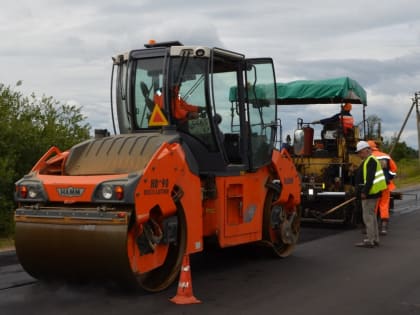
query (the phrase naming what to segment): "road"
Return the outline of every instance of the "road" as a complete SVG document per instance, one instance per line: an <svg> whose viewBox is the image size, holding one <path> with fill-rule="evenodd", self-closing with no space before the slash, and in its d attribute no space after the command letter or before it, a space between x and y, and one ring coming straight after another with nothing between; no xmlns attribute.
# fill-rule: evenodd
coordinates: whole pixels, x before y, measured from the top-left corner
<svg viewBox="0 0 420 315"><path fill-rule="evenodd" d="M191 257L193 294L203 303L194 305L176 306L167 300L176 294L176 284L163 292L152 294L141 292L124 292L112 287L87 286L71 287L63 285L47 285L36 281L22 271L13 252L0 253L0 314L131 314L291 314L295 315L338 314L370 314L392 315L407 314L420 314L420 274L419 270L420 252L420 202L416 199L420 194L420 187L405 192L404 199L396 202L396 208L391 219L389 235L382 237L380 248L368 249L354 247L354 243L360 241L363 236L359 230L319 229L305 226L302 230L302 239L291 256L285 259L274 259L259 255L251 245L225 249L212 249Z"/></svg>

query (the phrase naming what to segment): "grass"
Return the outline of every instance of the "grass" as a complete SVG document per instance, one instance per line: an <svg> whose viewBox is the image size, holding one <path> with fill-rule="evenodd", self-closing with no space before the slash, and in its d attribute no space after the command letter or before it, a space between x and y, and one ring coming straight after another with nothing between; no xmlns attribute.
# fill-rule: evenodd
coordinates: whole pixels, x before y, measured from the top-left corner
<svg viewBox="0 0 420 315"><path fill-rule="evenodd" d="M14 248L14 240L11 238L0 238L0 250L3 250L10 249Z"/></svg>
<svg viewBox="0 0 420 315"><path fill-rule="evenodd" d="M401 159L397 164L398 167L397 176L394 181L398 189L399 188L403 188L409 186L416 185L420 185L420 161L416 159L411 159L409 160L405 159Z"/></svg>

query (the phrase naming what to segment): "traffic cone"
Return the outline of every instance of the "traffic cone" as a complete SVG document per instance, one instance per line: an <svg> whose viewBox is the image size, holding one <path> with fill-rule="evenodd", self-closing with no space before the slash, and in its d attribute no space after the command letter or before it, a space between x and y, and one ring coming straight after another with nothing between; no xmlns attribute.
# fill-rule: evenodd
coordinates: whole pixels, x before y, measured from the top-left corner
<svg viewBox="0 0 420 315"><path fill-rule="evenodd" d="M170 301L176 304L194 304L201 303L201 301L194 297L193 292L191 278L191 273L189 261L189 255L184 255L179 279L177 292L176 296L170 299Z"/></svg>

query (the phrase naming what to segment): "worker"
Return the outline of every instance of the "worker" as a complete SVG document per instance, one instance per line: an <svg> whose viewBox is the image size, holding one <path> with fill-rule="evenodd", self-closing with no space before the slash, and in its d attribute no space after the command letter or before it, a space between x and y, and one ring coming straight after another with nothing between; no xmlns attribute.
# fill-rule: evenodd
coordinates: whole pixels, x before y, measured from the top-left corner
<svg viewBox="0 0 420 315"><path fill-rule="evenodd" d="M349 132L353 127L354 123L354 119L351 114L350 112L352 108L352 104L350 103L345 103L341 108L341 112L338 113L328 118L323 119L311 122L313 123L311 124L321 124L325 126L332 125L334 126L334 130L336 127L339 123L343 128L343 131L344 135L348 134Z"/></svg>
<svg viewBox="0 0 420 315"><path fill-rule="evenodd" d="M387 187L382 193L376 208L376 213L379 214L380 220L380 234L385 236L388 232L388 225L390 216L389 211L391 190L392 192L396 187L392 179L396 176L397 170L397 166L394 160L387 154L383 152L379 151L377 144L373 140L369 140L368 143L372 151L372 155L373 155L378 159L381 164L383 170L387 185Z"/></svg>
<svg viewBox="0 0 420 315"><path fill-rule="evenodd" d="M205 110L205 108L187 103L181 96L179 92L180 86L175 84L172 89L171 109L173 117L181 123L183 123L190 119L197 119ZM155 104L158 104L163 109L163 93L159 90L155 93L154 100Z"/></svg>
<svg viewBox="0 0 420 315"><path fill-rule="evenodd" d="M372 248L379 245L379 237L378 224L375 213L375 208L382 191L386 188L386 181L380 162L372 155L372 151L369 145L366 141L359 141L356 146L356 151L362 162L356 171L355 182L358 195L361 199L362 211L362 215L366 230L367 238L361 242L354 245L358 247Z"/></svg>

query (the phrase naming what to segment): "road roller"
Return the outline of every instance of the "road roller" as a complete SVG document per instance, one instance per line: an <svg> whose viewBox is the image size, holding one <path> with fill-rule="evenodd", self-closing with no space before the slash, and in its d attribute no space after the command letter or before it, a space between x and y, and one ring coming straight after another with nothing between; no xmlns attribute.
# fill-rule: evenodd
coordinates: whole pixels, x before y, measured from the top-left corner
<svg viewBox="0 0 420 315"><path fill-rule="evenodd" d="M17 204L15 212L16 231L15 236L16 253L23 268L32 276L43 281L98 280L139 287L152 293L164 290L178 278L184 256L202 252L208 239L216 240L221 248L256 242L280 258L290 255L298 240L300 227L300 180L289 153L278 146L281 123L277 116L275 71L272 58L246 58L243 54L216 47L186 46L177 41L157 43L151 40L145 47L112 57L111 94L112 131L96 130L95 137L69 148L51 147L24 177L16 182L15 197Z"/></svg>

